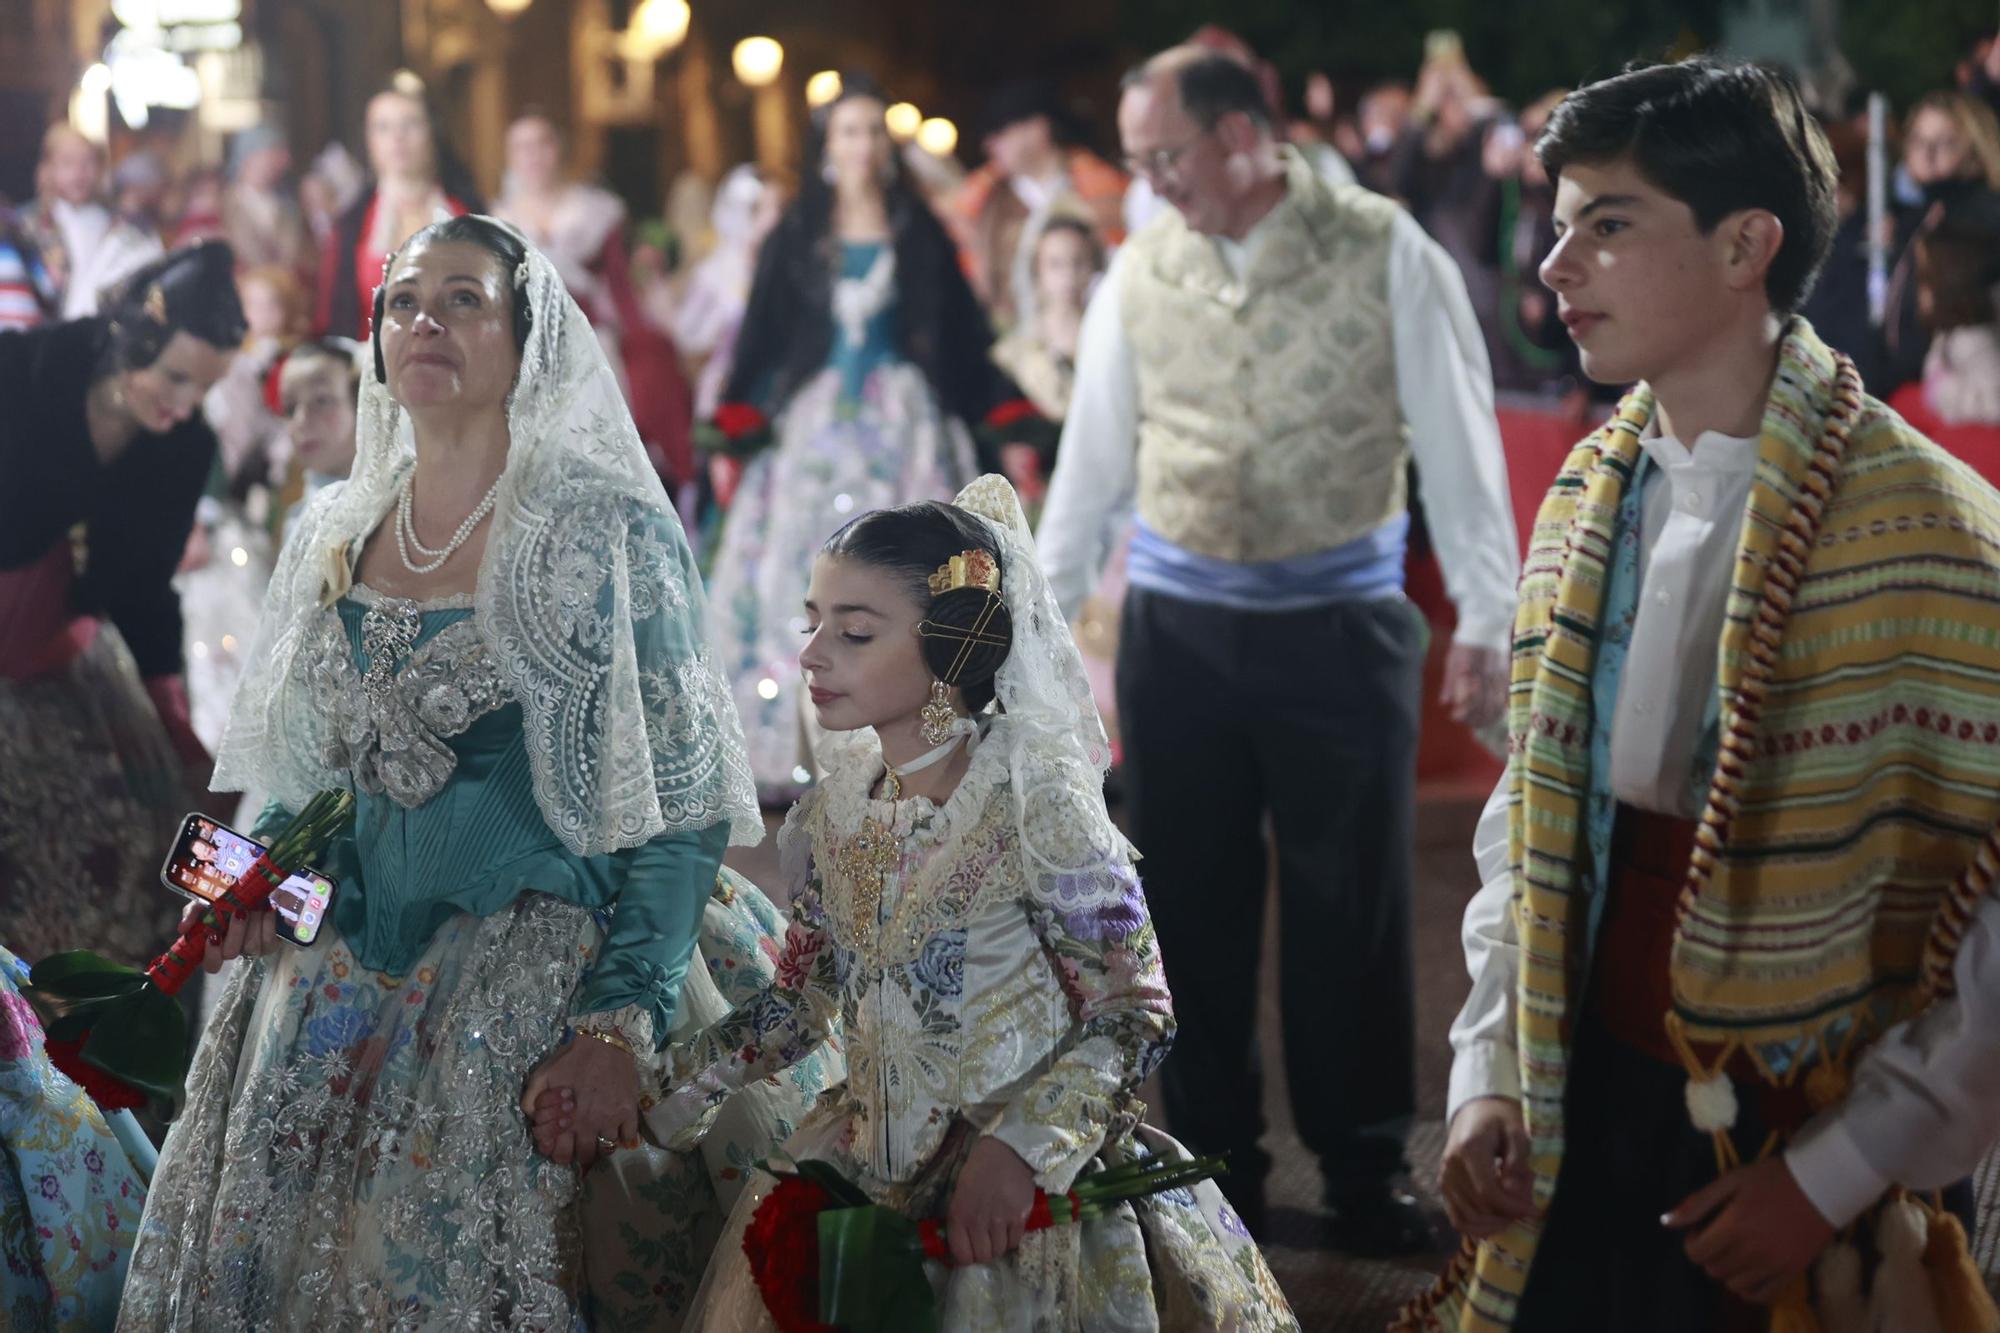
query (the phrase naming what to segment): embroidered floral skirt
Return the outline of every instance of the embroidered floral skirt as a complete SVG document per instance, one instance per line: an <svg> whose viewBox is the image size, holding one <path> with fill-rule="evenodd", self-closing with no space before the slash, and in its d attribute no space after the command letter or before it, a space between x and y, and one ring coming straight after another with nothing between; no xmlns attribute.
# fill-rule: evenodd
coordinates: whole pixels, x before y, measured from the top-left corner
<svg viewBox="0 0 2000 1333"><path fill-rule="evenodd" d="M388 977L362 969L337 933L313 951L285 949L236 975L220 1003L190 1073L187 1107L168 1137L143 1223L118 1327L125 1330L676 1328L740 1175L718 1179L712 1158L646 1149L621 1153L584 1177L536 1154L518 1100L531 1070L559 1041L573 996L603 937L592 913L534 894L487 918L459 915L443 926L407 977ZM777 914L747 883L728 876L707 909L697 964L709 975L773 968L769 929ZM819 1089L806 1084L760 1084L741 1123L786 1130ZM769 1150L771 1142L733 1145L745 1163Z"/></svg>
<svg viewBox="0 0 2000 1333"><path fill-rule="evenodd" d="M1105 1333L1296 1330L1299 1326L1256 1245L1212 1181L1146 1198L1088 1222L1030 1234L1019 1248L998 1262L958 1269L926 1264L937 1297L941 1328L951 1333ZM743 1255L742 1234L774 1181L762 1173L732 1211L687 1327L707 1333L771 1333L775 1330ZM929 1166L911 1183L880 1199L920 1216L944 1216L958 1172L976 1138L962 1122ZM794 1159L826 1158L857 1182L866 1176L846 1150L855 1126L848 1109L830 1097L784 1148ZM1188 1152L1168 1135L1143 1124L1134 1134L1108 1144L1097 1164L1110 1167L1147 1153L1184 1161Z"/></svg>
<svg viewBox="0 0 2000 1333"><path fill-rule="evenodd" d="M827 370L799 389L778 420L776 444L749 462L723 527L708 589L711 641L731 684L759 791L768 801L787 802L812 777L798 656L803 644L804 600L814 558L828 537L862 512L929 499L949 500L974 476L975 462L971 438L963 425L942 412L922 373L910 364L889 364L869 374L859 401L842 397L840 372Z"/></svg>
<svg viewBox="0 0 2000 1333"><path fill-rule="evenodd" d="M120 963L143 965L171 941L184 902L159 883L160 866L192 801L183 769L121 637L106 623L83 653L65 666L29 680L0 679L0 942L30 964L53 952L89 947Z"/></svg>

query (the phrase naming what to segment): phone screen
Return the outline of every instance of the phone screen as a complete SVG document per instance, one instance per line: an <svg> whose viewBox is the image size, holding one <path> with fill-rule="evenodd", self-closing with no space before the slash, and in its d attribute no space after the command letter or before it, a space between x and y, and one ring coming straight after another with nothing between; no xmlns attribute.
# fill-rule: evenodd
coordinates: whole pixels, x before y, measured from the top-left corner
<svg viewBox="0 0 2000 1333"><path fill-rule="evenodd" d="M268 847L204 815L189 814L160 874L163 885L186 896L212 903L233 886ZM278 936L296 945L310 946L316 939L329 910L337 882L320 871L305 868L291 875L270 894L269 905L278 915Z"/></svg>

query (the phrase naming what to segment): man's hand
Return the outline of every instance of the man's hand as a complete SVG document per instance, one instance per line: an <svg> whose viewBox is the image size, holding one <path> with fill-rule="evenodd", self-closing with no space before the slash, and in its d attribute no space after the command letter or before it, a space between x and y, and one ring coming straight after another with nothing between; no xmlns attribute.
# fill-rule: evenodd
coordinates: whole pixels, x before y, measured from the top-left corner
<svg viewBox="0 0 2000 1333"><path fill-rule="evenodd" d="M1448 650L1439 699L1448 709L1453 720L1475 731L1486 728L1499 719L1505 706L1509 687L1510 665L1508 654L1501 650L1454 642Z"/></svg>
<svg viewBox="0 0 2000 1333"><path fill-rule="evenodd" d="M1533 1213L1533 1173L1529 1161L1529 1142L1516 1098L1493 1096L1474 1099L1462 1106L1452 1120L1441 1163L1438 1183L1451 1223L1462 1234L1477 1240L1489 1237Z"/></svg>
<svg viewBox="0 0 2000 1333"><path fill-rule="evenodd" d="M1732 1171L1693 1194L1661 1219L1664 1226L1688 1231L1685 1248L1689 1258L1741 1299L1769 1305L1805 1272L1834 1236L1834 1230L1801 1190L1782 1156L1772 1156Z"/></svg>

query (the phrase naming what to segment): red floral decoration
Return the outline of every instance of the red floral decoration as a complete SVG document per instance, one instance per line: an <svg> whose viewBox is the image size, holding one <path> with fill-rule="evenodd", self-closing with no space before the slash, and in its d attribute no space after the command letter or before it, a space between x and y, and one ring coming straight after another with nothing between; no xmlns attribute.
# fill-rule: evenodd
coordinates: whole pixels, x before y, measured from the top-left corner
<svg viewBox="0 0 2000 1333"><path fill-rule="evenodd" d="M986 415L985 424L996 429L1005 429L1021 421L1040 416L1030 401L1024 398L1018 398L1001 403Z"/></svg>
<svg viewBox="0 0 2000 1333"><path fill-rule="evenodd" d="M79 1085L104 1111L139 1108L145 1105L147 1099L144 1093L83 1062L81 1058L82 1040L63 1042L49 1039L44 1042L44 1049L54 1067Z"/></svg>
<svg viewBox="0 0 2000 1333"><path fill-rule="evenodd" d="M768 1197L757 1207L744 1234L743 1248L764 1303L781 1333L839 1333L835 1326L820 1322L818 1216L834 1202L825 1188L802 1176L782 1177Z"/></svg>
<svg viewBox="0 0 2000 1333"><path fill-rule="evenodd" d="M754 407L743 403L732 402L719 405L714 415L714 423L724 434L733 440L766 429L769 423L763 413Z"/></svg>

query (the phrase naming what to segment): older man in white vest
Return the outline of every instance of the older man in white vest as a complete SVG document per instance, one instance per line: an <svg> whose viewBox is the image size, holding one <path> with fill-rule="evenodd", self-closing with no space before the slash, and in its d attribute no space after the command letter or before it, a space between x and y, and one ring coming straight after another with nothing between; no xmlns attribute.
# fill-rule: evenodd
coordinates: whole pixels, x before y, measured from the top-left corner
<svg viewBox="0 0 2000 1333"><path fill-rule="evenodd" d="M1055 593L1072 613L1096 578L1115 528L1137 498L1116 679L1133 828L1180 1026L1162 1075L1169 1122L1196 1149L1233 1154L1225 1187L1253 1233L1262 1227L1266 1171L1255 1016L1267 875L1265 819L1276 843L1286 1078L1300 1135L1320 1159L1336 1243L1359 1252L1408 1252L1432 1243L1427 1217L1404 1188L1403 1136L1414 1109L1414 995L1410 916L1415 771L1426 626L1402 593L1410 459L1458 619L1443 691L1458 721L1483 728L1501 712L1518 553L1486 355L1459 271L1398 205L1353 185L1329 185L1274 136L1254 77L1228 58L1181 47L1154 58L1128 79L1118 119L1130 167L1173 205L1124 246L1093 299L1081 333L1076 388L1038 541Z"/></svg>

